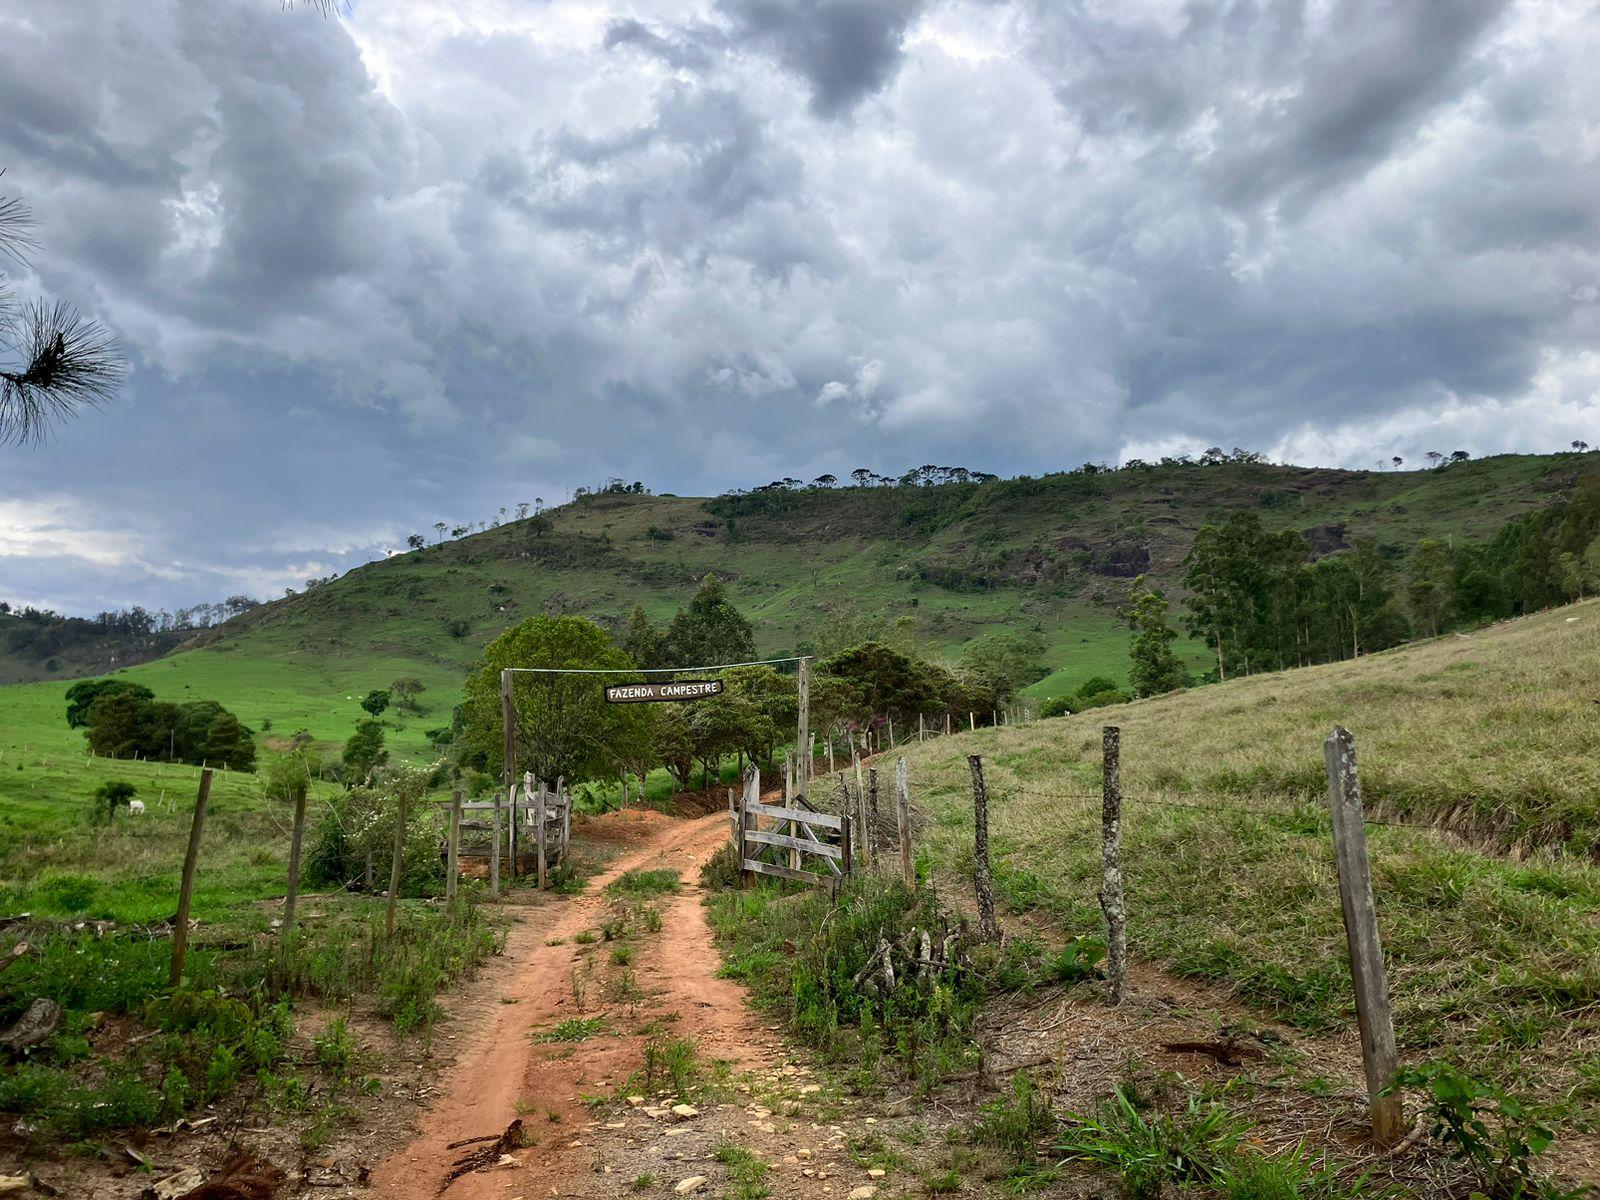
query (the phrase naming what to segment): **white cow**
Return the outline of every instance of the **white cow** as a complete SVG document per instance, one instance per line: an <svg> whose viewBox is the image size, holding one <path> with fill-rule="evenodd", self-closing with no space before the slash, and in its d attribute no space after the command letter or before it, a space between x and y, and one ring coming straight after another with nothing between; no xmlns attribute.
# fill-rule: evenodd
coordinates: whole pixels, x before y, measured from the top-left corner
<svg viewBox="0 0 1600 1200"><path fill-rule="evenodd" d="M142 815L145 811L145 803L141 800L133 799L128 802L128 811L130 815Z"/></svg>

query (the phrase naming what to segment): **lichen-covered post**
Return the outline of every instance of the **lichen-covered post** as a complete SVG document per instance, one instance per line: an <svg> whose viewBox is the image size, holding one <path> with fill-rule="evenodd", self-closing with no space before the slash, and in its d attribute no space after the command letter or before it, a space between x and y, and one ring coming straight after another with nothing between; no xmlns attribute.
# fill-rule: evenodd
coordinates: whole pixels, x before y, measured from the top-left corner
<svg viewBox="0 0 1600 1200"><path fill-rule="evenodd" d="M1396 1145L1406 1134L1400 1095L1395 1088L1398 1060L1386 975L1372 891L1364 825L1364 814L1353 737L1342 727L1336 727L1324 743L1343 919L1347 937L1374 1141L1383 1146Z"/></svg>
<svg viewBox="0 0 1600 1200"><path fill-rule="evenodd" d="M914 885L915 879L912 857L907 766L905 758L900 756L896 763L896 779L898 830L903 878L908 887Z"/></svg>
<svg viewBox="0 0 1600 1200"><path fill-rule="evenodd" d="M979 912L979 935L985 941L997 941L1000 936L991 881L988 824L988 796L983 775L981 755L968 755L968 761L971 772L974 802L975 853L974 874L975 891Z"/></svg>
<svg viewBox="0 0 1600 1200"><path fill-rule="evenodd" d="M1109 998L1112 1005L1119 1005L1125 997L1127 956L1126 911L1120 855L1121 848L1120 827L1122 796L1120 782L1120 728L1106 725L1103 729L1102 885L1100 903L1107 922L1107 972L1110 985Z"/></svg>

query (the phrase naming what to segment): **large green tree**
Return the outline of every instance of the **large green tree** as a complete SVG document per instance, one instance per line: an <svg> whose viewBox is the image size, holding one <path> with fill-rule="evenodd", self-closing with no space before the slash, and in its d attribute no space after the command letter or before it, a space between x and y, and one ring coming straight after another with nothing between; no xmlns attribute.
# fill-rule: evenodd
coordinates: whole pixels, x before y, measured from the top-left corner
<svg viewBox="0 0 1600 1200"><path fill-rule="evenodd" d="M674 616L665 634L667 666L700 666L752 661L756 655L754 636L750 623L731 602L721 581L714 575L707 575L689 603Z"/></svg>
<svg viewBox="0 0 1600 1200"><path fill-rule="evenodd" d="M1161 591L1148 587L1145 576L1141 575L1134 580L1130 590L1130 602L1126 615L1132 629L1130 649L1130 683L1134 696L1140 697L1163 694L1186 685L1187 674L1173 652L1172 644L1178 636L1168 623L1168 603Z"/></svg>
<svg viewBox="0 0 1600 1200"><path fill-rule="evenodd" d="M1021 688L1041 679L1048 670L1040 661L1045 649L1043 640L1036 634L1008 630L987 634L973 642L963 651L960 662L962 672L983 683L1000 703L1008 702Z"/></svg>
<svg viewBox="0 0 1600 1200"><path fill-rule="evenodd" d="M486 647L476 673L466 682L462 708L465 737L495 777L504 770L500 672L507 668L552 668L602 670L609 674L513 674L512 693L515 712L517 770L551 782L561 777L570 782L613 775L619 764L639 762L649 747L651 704L606 704L604 685L638 681L630 658L605 630L588 619L568 616L534 616L507 630Z"/></svg>

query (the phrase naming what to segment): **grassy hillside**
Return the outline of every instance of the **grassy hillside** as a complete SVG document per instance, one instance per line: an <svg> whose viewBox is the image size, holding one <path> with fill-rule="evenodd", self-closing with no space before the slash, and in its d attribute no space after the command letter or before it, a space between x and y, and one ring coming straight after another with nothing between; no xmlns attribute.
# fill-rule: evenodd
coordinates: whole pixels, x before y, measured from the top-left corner
<svg viewBox="0 0 1600 1200"><path fill-rule="evenodd" d="M730 595L754 623L760 651L827 650L870 636L887 635L952 657L970 640L994 629L1032 630L1044 640L1050 674L1027 692L1036 698L1068 691L1095 674L1126 678L1126 632L1114 615L1131 575L1143 569L1170 587L1196 528L1240 508L1258 511L1270 527L1304 529L1325 553L1367 535L1400 554L1424 536L1477 538L1569 491L1580 472L1600 469L1600 455L1502 456L1433 471L1365 473L1242 464L1167 467L942 486L766 492L708 500L664 496L595 496L530 519L371 564L303 594L270 603L205 633L178 653L128 670L164 699L218 698L255 729L270 720L274 737L305 728L330 745L347 736L359 714L357 698L405 673L424 680L423 714L395 719L389 745L404 756L423 753L425 728L447 723L462 681L484 643L515 621L538 612L582 614L619 628L636 602L657 620L667 620L708 570L727 577ZM12 727L50 706L26 689L0 689L0 727ZM31 740L80 746L54 719L21 732ZM1197 670L1209 662L1202 646L1185 640L1179 650Z"/></svg>
<svg viewBox="0 0 1600 1200"><path fill-rule="evenodd" d="M1353 1014L1325 797L1321 741L1336 722L1355 733L1366 795L1374 818L1409 824L1374 824L1369 832L1377 901L1402 1047L1410 1062L1440 1056L1545 1096L1571 1124L1591 1128L1600 1112L1600 865L1600 738L1593 667L1600 659L1600 602L1590 602L1348 663L1270 675L1021 727L977 731L909 750L914 799L929 819L924 850L941 870L970 871L972 827L968 753L983 755L1000 892L1014 927L1036 920L1066 934L1092 934L1102 926L1098 907L1101 726L1121 726L1130 942L1138 952L1181 974L1222 982L1253 1003L1313 1031L1347 1031Z"/></svg>

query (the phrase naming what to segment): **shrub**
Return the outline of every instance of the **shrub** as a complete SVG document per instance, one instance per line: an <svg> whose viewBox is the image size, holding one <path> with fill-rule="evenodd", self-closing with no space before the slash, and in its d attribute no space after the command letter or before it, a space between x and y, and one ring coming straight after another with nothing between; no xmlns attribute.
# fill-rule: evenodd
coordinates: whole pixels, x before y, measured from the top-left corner
<svg viewBox="0 0 1600 1200"><path fill-rule="evenodd" d="M1039 718L1051 718L1072 715L1078 710L1074 701L1071 697L1062 695L1050 697L1041 702L1037 710Z"/></svg>
<svg viewBox="0 0 1600 1200"><path fill-rule="evenodd" d="M113 780L104 783L95 793L96 808L104 812L105 819L109 822L113 819L117 808L127 806L138 790L133 784L124 780Z"/></svg>

